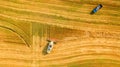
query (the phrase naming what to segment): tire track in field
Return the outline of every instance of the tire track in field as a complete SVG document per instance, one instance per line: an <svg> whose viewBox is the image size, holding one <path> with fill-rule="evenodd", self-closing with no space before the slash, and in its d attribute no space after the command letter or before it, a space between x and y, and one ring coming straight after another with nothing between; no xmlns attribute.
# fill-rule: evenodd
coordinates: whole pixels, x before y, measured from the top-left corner
<svg viewBox="0 0 120 67"><path fill-rule="evenodd" d="M82 41L86 41L85 43L80 43L80 45L78 44L67 42L69 41L63 42L66 44L61 43L59 43L63 45L61 46L57 46L56 44L55 48L51 54L45 55L40 55L42 54L40 50L39 49L39 43L40 45L39 39L41 38L37 37L33 37L32 53L32 58L29 59L33 60L32 61L30 65L33 67L39 67L40 65L46 67L50 65L57 65L69 63L74 62L83 61L81 60L97 59L101 56L108 59L119 60L120 60L120 56L117 52L116 49L119 49L119 43L117 41L119 41L119 37L113 36L113 40L118 39L114 42L110 43L102 42L100 44L96 42L90 42L81 39ZM29 18L29 19L25 17L18 17L14 15L15 16L10 16L6 14L0 14L1 17L6 17L10 19L13 19L19 21L33 23L39 23L48 25L57 26L61 28L74 29L86 31L88 30L93 33L92 34L91 36L92 38L92 35L96 35L94 31L99 31L97 26L92 29L89 22L93 23L90 17L84 18L81 19L85 20L87 20L83 22L88 22L88 25L84 26L84 24L80 25L79 23L78 26L74 27L73 27L75 24L73 26L71 25L69 25L76 21L74 20L68 25L63 23L64 24L54 22L53 24L53 21L46 20L46 21L40 19L40 20ZM28 12L33 13L40 14L40 13L45 15L50 17L54 15L57 15L55 19L60 19L59 14L55 14L50 12L45 11L42 11L39 13L39 11L37 12L36 13L37 9L33 11L31 7L30 7L31 9L28 8L27 11L21 7L20 8L14 7L10 7L2 5L1 6L15 10L20 11L24 11ZM55 0L53 0L46 3L40 3L40 5L43 4L43 6L46 5L50 5L54 7L54 6L61 7L64 9L67 8L71 8L71 6L68 7L68 6L61 5L62 3L55 1L54 3L51 2ZM102 30L100 31L104 32L109 31L109 32L113 32L117 31L118 34L120 31L118 26L116 31L115 28L118 25L112 25L115 27L109 27L108 29L104 30L108 25L105 25L104 28L101 26ZM109 16L111 17L103 20L100 20L100 18L94 19L97 23L97 21L106 22L110 22L111 20L111 24L113 22L114 18L110 19L112 17L111 14L108 13L108 14L104 16ZM8 60L8 63L6 64L14 65L24 66L26 65L27 67L26 63L17 61L17 62L16 64L13 63L16 62L16 61ZM73 15L69 17L67 16L69 15L65 14L61 16L66 19L66 17L71 19L72 18L78 18L83 16L79 16ZM39 5L39 3L31 1L30 6L37 3L38 4L33 7L35 7ZM13 55L18 56L22 61L23 56L24 56L28 59L26 55L21 56L13 54L12 57ZM17 4L19 3L22 7L23 2L16 2L12 1L13 2ZM79 53L82 50L78 50L78 48L83 49L83 54ZM109 47L109 52L104 52L104 49L108 49ZM93 2L95 3L91 3L91 1L90 4L94 4L99 2L96 1ZM115 4L112 6L119 6L119 4ZM5 61L2 61L0 64L6 63L5 62ZM95 41L95 37L99 37L97 36L93 36L93 38ZM74 46L67 46L71 44L74 44ZM102 10L106 13L108 11L106 10ZM46 36L50 37L49 33L48 35L47 33ZM26 3L26 4L30 3L27 1L23 1L28 3ZM87 13L87 9L85 9L85 13ZM118 22L120 20L115 20L115 22ZM97 48L101 49L97 52ZM4 1L10 3L11 1ZM101 15L97 15L93 17L96 17ZM107 42L112 41L112 40L107 41L107 38L106 40ZM102 40L103 39L98 39L98 41ZM86 0L86 4L88 4L89 2L87 2ZM116 1L112 1L114 3L116 3ZM87 14L84 14L84 16L87 16ZM108 5L110 5L111 1L109 4L105 4ZM47 31L48 33L52 31ZM90 35L88 35L88 39L90 36ZM104 36L100 36L104 38L105 38ZM59 6L58 2L59 3L61 4ZM106 17L103 16L103 18L106 18ZM110 30L114 30L115 31L110 31ZM33 16L31 15L31 17L35 17ZM113 11L110 12L114 12L114 9ZM15 13L18 15L20 14ZM73 55L69 54L72 53ZM49 19L53 20L50 18L49 18ZM81 36L80 33L79 36ZM43 43L44 42L40 43L43 44ZM116 41L117 42L117 46L116 43ZM99 46L96 45L99 44ZM46 10L48 9L47 7ZM107 45L110 44L112 45ZM111 50L114 49L113 51ZM14 59L16 58L11 58ZM63 2L65 2L64 0ZM98 1L100 2L102 1ZM104 2L103 0L102 2ZM59 9L58 11L60 11ZM64 10L63 12L65 12ZM80 15L82 15L81 13ZM45 16L44 18L46 18ZM80 20L79 22L81 22ZM61 35L63 35L62 33ZM43 46L42 44L41 46ZM85 52L84 50L85 48ZM2 54L1 52L0 54ZM31 55L29 56L31 57ZM78 11L79 13L79 10ZM110 21L107 21L108 20ZM48 21L50 22L47 22ZM112 28L114 29L111 29ZM80 46L81 45L83 46ZM71 51L72 50L74 51ZM47 66L44 66L45 65Z"/></svg>
<svg viewBox="0 0 120 67"><path fill-rule="evenodd" d="M21 18L16 18L16 17L8 16L8 15L3 15L3 14L0 14L0 16L7 17L7 18L10 18L15 20L20 20L20 21L27 21L27 22L35 23L36 22L36 23L42 23L42 24L46 24L46 25L52 25L52 26L56 26L57 27L57 26L62 28L68 28L68 29L76 29L76 30L80 30L81 29L81 30L86 30L87 31L88 30L88 31L94 31L93 27L92 30L90 28L88 29L89 28L83 25L83 22L82 25L83 25L82 27L74 27L69 25L63 25L63 24L59 24L59 23L57 23L55 24L55 23L52 23L50 22L50 23L39 21L37 20L24 19L23 18L21 19ZM118 29L116 28L116 30L112 30L112 31L116 31ZM110 28L105 26L106 29L108 28ZM85 23L87 26L88 24ZM91 26L90 24L89 26ZM93 25L92 25L94 27ZM80 26L81 26L81 25ZM84 26L84 27L83 27ZM103 26L104 27L104 26ZM110 30L110 29L109 29ZM96 30L97 31L97 30Z"/></svg>
<svg viewBox="0 0 120 67"><path fill-rule="evenodd" d="M11 7L11 8L16 10L16 9L19 10L20 9L21 11L22 9L19 8L19 9ZM30 11L30 12L34 10L27 10L27 11ZM41 11L37 11L37 12L41 12ZM6 7L9 7L9 6L6 6ZM23 10L26 10L26 9L23 9ZM46 12L47 14L48 12ZM112 13L114 13L112 12ZM2 5L1 5L2 6ZM43 11L42 12L43 12ZM44 12L45 13L45 12ZM49 14L48 15L49 15Z"/></svg>
<svg viewBox="0 0 120 67"><path fill-rule="evenodd" d="M33 62L33 64L34 64L34 63Z"/></svg>
<svg viewBox="0 0 120 67"><path fill-rule="evenodd" d="M56 64L64 64L65 61L65 63L70 63L70 61L66 61L72 59L73 58L80 57L83 55L79 53L81 51L77 50L79 51L76 51L78 47L79 48L83 49L84 46L84 49L88 49L88 51L92 51L90 50L86 47L90 47L95 50L91 50L95 52L90 53L88 52L85 52L87 53L83 56L87 56L90 55L94 56L101 55L99 56L103 55L107 56L111 56L112 57L111 58L115 57L119 58L120 55L119 54L115 54L117 53L116 48L119 50L119 47L117 46L113 46L115 47L111 46L102 45L96 46L98 45L91 45L93 46L89 45L85 45L85 46L83 45L89 42L87 41L84 42L86 43L82 43L80 47L80 45L76 45L72 47L71 48L72 51L68 50L68 48L66 44L63 44L66 46L61 46L56 47L56 50L53 49L53 51L56 51L56 52L54 52L47 56L43 57L43 60L41 60L43 63L47 61L48 65L49 65L53 64L51 63ZM109 48L109 52L105 52L104 54L104 50L101 50L105 48ZM119 40L115 40L117 38L114 39L112 39L116 41L113 42L110 43L112 44L114 44L116 42L119 44ZM95 51L98 49L95 49L98 47L99 50L99 47L101 47L103 48L99 51ZM57 49L59 48L57 47L61 47L60 49L61 49L57 54ZM73 52L74 53L75 52L77 53L73 54L75 56L71 56L69 55L73 53L70 53ZM100 41L102 38L101 39L99 38L93 38L94 40L97 39ZM106 41L99 43L101 44L107 44L104 42ZM64 47L66 49L62 49L62 47ZM97 44L97 42L93 43L96 44ZM106 59L110 59L110 57L108 58ZM71 44L73 45L75 44L72 44L72 41ZM116 51L111 50L113 49ZM60 62L59 59L60 61L61 59L61 63ZM69 44L70 46L70 41ZM108 41L110 42L110 40ZM60 44L62 44L61 42ZM93 47L97 47L95 48ZM76 60L78 60L77 58ZM115 58L114 60L116 60ZM63 63L62 61L64 61ZM107 42L107 39L106 40ZM48 62L49 61L51 62Z"/></svg>
<svg viewBox="0 0 120 67"><path fill-rule="evenodd" d="M29 66L31 63L31 57L30 53L31 55L31 50L29 50L29 48L25 46L25 42L23 45L19 44L15 43L17 44L9 43L0 43L0 47L1 45L0 50L0 62L1 60L0 65L1 67L3 64L3 67L6 66L4 67L8 66L7 67L16 65L14 66L17 67L15 66L19 67L20 66L25 67Z"/></svg>
<svg viewBox="0 0 120 67"><path fill-rule="evenodd" d="M65 46L69 46L69 47L67 47L67 49L77 48L76 47L89 47L92 46L92 47L95 47L98 46L98 47L109 47L112 48L113 46L114 48L120 48L120 45L119 45L120 44L119 42L117 43L117 41L112 43L105 43L103 42L103 43L101 43L99 42L99 44L97 44L98 42L93 42L94 43L86 41L86 43L80 43L80 42L77 44L76 43L71 43L69 42L69 44L65 43L64 44L66 44L64 47L63 43L61 43L62 44L61 47L63 47L63 48L59 49L59 52L60 50L66 50L66 47ZM56 46L56 48L54 50L57 50L56 48L58 48L60 44L58 44L58 46ZM70 46L74 44L75 46ZM113 44L117 44L117 45L113 45ZM89 43L91 43L90 45ZM83 45L83 44L85 44ZM119 40L118 40L119 41Z"/></svg>
<svg viewBox="0 0 120 67"><path fill-rule="evenodd" d="M81 17L81 18L80 17L74 17L74 16L71 17L71 16L66 16L66 15L63 15L61 16L59 14L57 15L58 14L50 13L50 12L47 12L45 11L44 12L43 11L41 12L41 11L33 11L33 10L29 10L29 9L20 9L20 8L13 8L13 7L9 7L9 6L3 6L7 8L9 8L14 10L21 11L21 10L26 12L30 12L31 13L32 12L32 13L38 13L38 16L40 14L41 16L46 17L49 16L49 18L52 18L53 17L55 19L55 16L56 18L61 18L62 20L76 21L76 22L87 22L87 23L91 23L92 22L92 23L97 23L98 24L99 23L99 24L108 24L108 23L116 24L114 22L116 21L117 22L117 20L113 21L112 20L109 20L109 21L107 19L109 19L108 17L107 19L103 19L102 21L101 18L100 19L97 18L97 19L94 18L94 19L83 18ZM96 20L99 20L99 22L96 21ZM3 5L1 5L2 7ZM106 23L107 20L107 23ZM75 18L73 19L73 18ZM31 14L32 15L32 14ZM110 16L110 15L109 15ZM106 17L105 17L106 18ZM32 19L32 18L31 18ZM80 19L79 19L80 18ZM86 21L85 21L86 20ZM102 23L101 23L102 22Z"/></svg>
<svg viewBox="0 0 120 67"><path fill-rule="evenodd" d="M63 59L50 61L49 60L47 61L43 61L45 60L41 61L41 64L52 65L54 64L55 65L60 65L69 63L81 61L81 62L85 60L96 59L109 59L119 61L120 59L117 55L117 58L115 54L114 56L110 54L86 54L86 55L74 57L70 59ZM46 64L46 63L47 63L48 64Z"/></svg>
<svg viewBox="0 0 120 67"><path fill-rule="evenodd" d="M82 54L79 53L79 49L77 53L71 55L71 54L68 54L68 52L71 52L71 51L67 50L67 47L64 46L64 48L66 48L66 49L63 50L67 50L67 52L62 50L59 53L57 53L57 51L53 49L53 51L56 51L56 52L51 53L50 55L46 56L45 57L43 56L43 59L39 61L42 61L43 63L47 61L48 65L51 65L51 62L53 62L53 65L55 63L58 62L58 64L64 64L64 62L62 62L63 60L66 61L65 63L70 63L71 61L69 61L67 62L67 60L73 59L71 58L82 57L82 56L88 56L88 55L97 56L97 55L100 55L101 56L101 55L105 55L105 56L111 56L112 59L113 59L113 57L116 57L119 58L120 55L118 55L116 54L117 52L115 51L115 52L112 52L112 49L116 50L114 48L118 48L119 49L119 47L116 46L114 46L114 48L111 46L111 48L109 48L111 50L110 52L104 53L104 51L101 48L102 52L100 50L99 53L96 52L97 49L94 49L95 52L91 53L86 52L86 53ZM93 45L93 46L90 45L86 45L84 46L84 44L82 44L83 46L85 47L85 49L88 49L88 48L86 48L86 47L92 47L92 48L95 48L93 46L95 46L97 48L98 47L98 50L100 46L103 46L103 45L99 45L99 46L96 45ZM76 51L76 48L73 47L73 48L70 49L74 49L72 50L74 52ZM104 48L108 48L108 46L104 45L104 48L103 48L104 49ZM80 46L78 48L80 47L82 49L84 48ZM110 57L106 59L110 59ZM117 60L117 59L114 59L114 60ZM77 47L77 45L75 45ZM80 58L79 60L81 60ZM48 62L49 60L50 62ZM61 56L64 55L64 56ZM78 59L75 59L78 60ZM88 51L90 51L88 50ZM57 55L57 54L59 54ZM72 55L74 55L72 56ZM59 61L59 60L61 60ZM60 62L61 61L61 63ZM87 42L86 42L87 43ZM101 44L102 44L102 43ZM114 44L114 43L113 43ZM67 46L67 45L66 45ZM61 47L62 48L62 47ZM116 52L116 53L115 52ZM61 54L60 54L61 53ZM68 54L68 55L67 55ZM85 54L85 55L84 54ZM85 58L84 58L85 59ZM90 59L90 58L89 58Z"/></svg>
<svg viewBox="0 0 120 67"><path fill-rule="evenodd" d="M88 20L87 19L87 21L88 21ZM96 22L95 21L95 23L96 23ZM97 23L98 23L98 22L97 21ZM106 23L105 22L105 24L106 24Z"/></svg>
<svg viewBox="0 0 120 67"><path fill-rule="evenodd" d="M71 50L68 49L67 48L63 50L60 50L58 53L56 49L56 53L54 52L55 53L50 56L54 56L53 55L56 57L52 58L49 58L49 56L44 57L44 58L54 60L52 59L56 59L56 60L66 57L67 56L68 57L72 54L80 53L80 54L84 52L86 52L90 53L88 52L92 53L90 52L97 53L101 53L108 52L113 53L111 52L115 53L120 52L119 49L119 47L110 47L106 46L102 47L104 46L101 47L101 45L99 46L91 45L93 46L89 45L90 46L80 46L82 47L76 46L78 48L73 47L72 49L71 47ZM63 54L67 55L65 56L58 57L58 59L57 59L57 55L58 56ZM95 49L97 48L100 50ZM54 48L53 51L55 51ZM81 49L78 49L79 48ZM115 50L112 50L113 49ZM64 50L65 50L65 51L64 52ZM67 53L66 51L67 50ZM54 54L55 54L56 55L54 55Z"/></svg>

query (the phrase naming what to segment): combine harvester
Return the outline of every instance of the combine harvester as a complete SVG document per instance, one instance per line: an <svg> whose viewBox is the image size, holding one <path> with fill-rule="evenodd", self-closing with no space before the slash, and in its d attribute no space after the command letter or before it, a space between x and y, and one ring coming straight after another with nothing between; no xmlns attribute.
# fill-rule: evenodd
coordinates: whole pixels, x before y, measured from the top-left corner
<svg viewBox="0 0 120 67"><path fill-rule="evenodd" d="M47 40L48 42L47 53L50 53L54 45L55 43L56 45L56 42L51 40Z"/></svg>
<svg viewBox="0 0 120 67"><path fill-rule="evenodd" d="M99 4L98 6L94 8L91 12L91 14L94 14L103 7L102 4Z"/></svg>

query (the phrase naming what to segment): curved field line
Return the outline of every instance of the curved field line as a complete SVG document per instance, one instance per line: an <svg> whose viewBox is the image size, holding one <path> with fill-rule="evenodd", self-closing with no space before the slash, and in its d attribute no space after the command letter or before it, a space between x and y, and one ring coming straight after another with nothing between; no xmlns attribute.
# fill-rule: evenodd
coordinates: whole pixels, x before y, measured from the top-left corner
<svg viewBox="0 0 120 67"><path fill-rule="evenodd" d="M8 30L13 32L17 34L24 42L29 48L30 44L25 40L23 36L22 37L23 33L22 35L19 33L15 30L5 26L0 25L1 28L9 29Z"/></svg>

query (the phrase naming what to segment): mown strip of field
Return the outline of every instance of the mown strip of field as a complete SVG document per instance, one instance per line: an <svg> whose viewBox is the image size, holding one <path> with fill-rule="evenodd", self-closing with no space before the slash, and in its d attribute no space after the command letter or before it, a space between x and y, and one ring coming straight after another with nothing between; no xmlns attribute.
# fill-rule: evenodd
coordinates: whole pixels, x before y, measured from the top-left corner
<svg viewBox="0 0 120 67"><path fill-rule="evenodd" d="M13 66L14 67L65 67L97 67L108 67L119 67L120 65L120 22L120 1L118 0L93 0L95 1L87 0L48 0L50 1L44 0L30 0L32 1L24 0L1 0L0 3L0 31L1 29L0 36L0 66L5 67ZM46 54L47 42L48 44L47 39L55 39L57 42L50 54ZM103 8L99 10L96 14L90 16L90 12L99 4L103 4ZM30 46L32 47L27 47Z"/></svg>

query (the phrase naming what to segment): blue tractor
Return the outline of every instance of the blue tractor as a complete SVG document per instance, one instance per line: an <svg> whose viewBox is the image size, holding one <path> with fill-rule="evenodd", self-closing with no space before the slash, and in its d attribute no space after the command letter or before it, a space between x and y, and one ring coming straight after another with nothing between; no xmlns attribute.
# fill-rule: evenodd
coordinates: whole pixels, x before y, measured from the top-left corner
<svg viewBox="0 0 120 67"><path fill-rule="evenodd" d="M103 7L102 4L100 4L92 10L91 14L93 14L97 12L97 11Z"/></svg>

